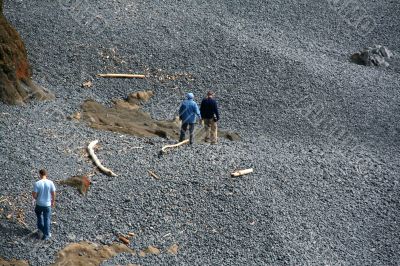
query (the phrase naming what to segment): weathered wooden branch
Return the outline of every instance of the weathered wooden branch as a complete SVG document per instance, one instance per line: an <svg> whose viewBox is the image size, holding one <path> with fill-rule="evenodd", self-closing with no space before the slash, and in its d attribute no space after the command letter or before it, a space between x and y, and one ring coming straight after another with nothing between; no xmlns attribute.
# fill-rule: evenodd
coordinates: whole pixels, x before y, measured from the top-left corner
<svg viewBox="0 0 400 266"><path fill-rule="evenodd" d="M236 177L248 174L253 172L253 168L251 168L249 169L239 170L235 172L231 173L231 176Z"/></svg>
<svg viewBox="0 0 400 266"><path fill-rule="evenodd" d="M149 170L148 171L149 175L158 180L161 178L153 172Z"/></svg>
<svg viewBox="0 0 400 266"><path fill-rule="evenodd" d="M117 176L114 172L107 168L103 166L95 154L94 150L94 146L98 143L98 140L94 140L88 145L88 149L87 147L90 156L98 168L104 173L110 176Z"/></svg>
<svg viewBox="0 0 400 266"><path fill-rule="evenodd" d="M109 78L135 78L144 79L146 76L143 74L114 74L108 73L106 74L97 74L98 77Z"/></svg>
<svg viewBox="0 0 400 266"><path fill-rule="evenodd" d="M162 147L161 151L162 153L166 153L166 150L172 148L178 147L188 143L189 142L188 138L187 140L185 140L176 144L171 145L167 145L163 147Z"/></svg>

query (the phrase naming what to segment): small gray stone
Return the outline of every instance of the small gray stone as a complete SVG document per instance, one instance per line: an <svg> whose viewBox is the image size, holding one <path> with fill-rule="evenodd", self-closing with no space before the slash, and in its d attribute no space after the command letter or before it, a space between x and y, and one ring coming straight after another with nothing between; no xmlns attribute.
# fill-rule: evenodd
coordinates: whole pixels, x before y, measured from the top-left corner
<svg viewBox="0 0 400 266"><path fill-rule="evenodd" d="M382 56L386 58L390 58L389 59L393 56L393 53L386 47L384 46L380 48L379 51Z"/></svg>

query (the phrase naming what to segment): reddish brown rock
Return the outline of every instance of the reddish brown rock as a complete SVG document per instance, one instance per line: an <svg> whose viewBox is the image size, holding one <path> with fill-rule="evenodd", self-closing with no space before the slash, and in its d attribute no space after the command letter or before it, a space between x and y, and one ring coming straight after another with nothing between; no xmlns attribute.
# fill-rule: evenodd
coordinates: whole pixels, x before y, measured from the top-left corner
<svg viewBox="0 0 400 266"><path fill-rule="evenodd" d="M87 192L91 183L89 178L86 176L73 176L64 180L59 181L60 184L67 185L77 188L80 193L84 195L86 195Z"/></svg>
<svg viewBox="0 0 400 266"><path fill-rule="evenodd" d="M55 96L31 80L31 71L27 56L26 50L23 42L18 33L9 23L3 14L3 1L0 0L0 100L9 104L22 104L32 98L40 100L45 100L54 98Z"/></svg>

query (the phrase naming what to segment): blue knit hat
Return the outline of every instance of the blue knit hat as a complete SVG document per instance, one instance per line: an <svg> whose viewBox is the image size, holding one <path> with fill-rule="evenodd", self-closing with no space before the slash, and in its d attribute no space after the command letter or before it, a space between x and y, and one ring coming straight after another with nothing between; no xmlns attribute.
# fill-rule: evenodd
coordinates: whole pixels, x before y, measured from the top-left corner
<svg viewBox="0 0 400 266"><path fill-rule="evenodd" d="M186 97L188 98L186 99L194 99L194 94L192 93L187 93Z"/></svg>

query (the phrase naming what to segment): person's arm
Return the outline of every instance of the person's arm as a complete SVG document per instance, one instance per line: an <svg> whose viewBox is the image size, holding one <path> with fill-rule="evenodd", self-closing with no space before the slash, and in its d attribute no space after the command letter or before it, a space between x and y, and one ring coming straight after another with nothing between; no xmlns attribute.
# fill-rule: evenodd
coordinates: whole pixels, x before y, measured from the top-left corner
<svg viewBox="0 0 400 266"><path fill-rule="evenodd" d="M194 107L195 105L195 112L198 117L200 121L200 123L202 119L200 111L198 106L195 102Z"/></svg>
<svg viewBox="0 0 400 266"><path fill-rule="evenodd" d="M51 207L54 208L55 204L56 192L54 191L52 192L51 193Z"/></svg>
<svg viewBox="0 0 400 266"><path fill-rule="evenodd" d="M181 105L178 112L179 112L179 119L182 120L183 120L183 117L184 107L182 103Z"/></svg>
<svg viewBox="0 0 400 266"><path fill-rule="evenodd" d="M214 105L214 111L216 116L216 120L219 121L219 117L220 119L219 114L217 103L215 100Z"/></svg>
<svg viewBox="0 0 400 266"><path fill-rule="evenodd" d="M203 99L200 106L200 113L202 117L205 111L205 105L204 101L206 100Z"/></svg>
<svg viewBox="0 0 400 266"><path fill-rule="evenodd" d="M54 183L52 183L51 188L51 207L54 208L55 204L56 193L56 189L54 185Z"/></svg>
<svg viewBox="0 0 400 266"><path fill-rule="evenodd" d="M38 190L36 184L36 182L33 187L32 196L34 200L36 200L38 195Z"/></svg>

